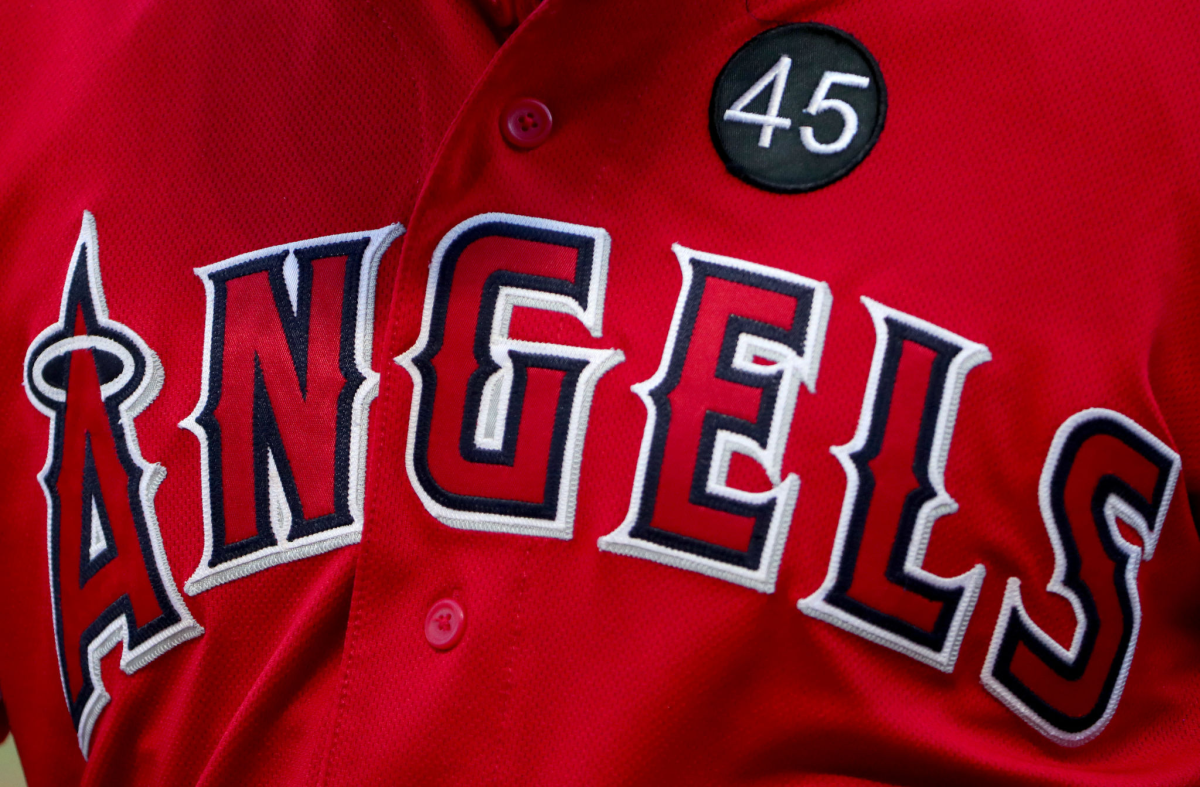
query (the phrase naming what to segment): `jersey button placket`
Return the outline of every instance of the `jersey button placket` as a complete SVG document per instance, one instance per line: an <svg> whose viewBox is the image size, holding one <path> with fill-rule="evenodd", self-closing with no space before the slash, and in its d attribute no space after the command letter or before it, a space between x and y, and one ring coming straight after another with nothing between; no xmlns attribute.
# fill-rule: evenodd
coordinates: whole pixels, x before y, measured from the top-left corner
<svg viewBox="0 0 1200 787"><path fill-rule="evenodd" d="M550 136L553 126L553 120L549 108L541 101L531 98L519 98L507 105L500 116L500 132L508 144L520 150L528 150L538 147Z"/></svg>
<svg viewBox="0 0 1200 787"><path fill-rule="evenodd" d="M452 599L443 599L434 603L430 608L424 621L424 632L427 640L434 649L444 651L452 649L461 641L465 628L465 613L461 605Z"/></svg>

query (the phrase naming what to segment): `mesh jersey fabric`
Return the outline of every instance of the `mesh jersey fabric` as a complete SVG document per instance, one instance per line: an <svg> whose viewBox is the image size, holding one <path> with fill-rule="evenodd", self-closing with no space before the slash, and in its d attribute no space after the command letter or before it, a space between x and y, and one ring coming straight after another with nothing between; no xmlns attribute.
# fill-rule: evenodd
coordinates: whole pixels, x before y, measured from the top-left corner
<svg viewBox="0 0 1200 787"><path fill-rule="evenodd" d="M382 0L182 7L171 2L4 9L0 68L0 414L8 436L2 461L0 696L30 784L1190 784L1200 781L1200 541L1188 500L1198 492L1197 37L1196 9L1182 2L389 3ZM184 584L205 565L207 480L196 430L180 429L205 393L214 294L195 270L299 242L405 226L379 260L367 334L379 395L366 405L361 542L267 566L192 593ZM59 318L83 214L93 216L108 317L137 335L162 363L162 389L133 419L141 454L166 471L152 500L172 583L203 634L175 644L128 675L119 664L123 644L98 661L110 702L96 714L86 758L65 703L60 651L95 615L54 600L47 496L38 484L54 435L22 385L28 352ZM820 23L851 33L878 61L889 97L876 148L845 179L809 194L771 194L733 177L714 148L708 125L713 83L729 58L755 36L779 24ZM697 461L716 455L700 436L710 415L756 423L768 385L716 373L726 338L776 336L801 314L794 292L829 292L819 363L797 387L775 478L735 450L725 470L732 487L764 493L794 475L797 487L775 574L754 588L729 579L720 557L747 551L753 518L709 505L694 491ZM853 491L847 459L880 385L872 370L884 315L925 343L901 343L852 582L844 593L878 613L929 631L946 603L886 574L910 493L942 461L949 504L932 514L920 566L936 578L985 569L958 648L939 669L861 623L797 607L822 592ZM1054 738L1052 721L1013 709L982 678L995 673L998 622L1010 607L1010 578L1020 579L1022 610L1064 649L1080 629L1078 608L1048 589L1070 552L1057 551L1040 495L1057 436L1081 414L1103 411L1122 427L1079 462L1093 489L1069 487L1070 524L1097 623L1083 669L1063 678L1026 647L1011 656L1034 697L1081 717L1095 702L1122 653L1131 654L1111 715L1092 739ZM511 459L482 461L470 387L498 344L533 357L525 367ZM562 412L580 417L578 462L563 461L557 538L530 533L500 514L544 502ZM676 543L716 544L726 550L618 553L613 536L645 497L647 466L659 473L648 521ZM224 346L232 354L300 302L286 267L259 312L231 314ZM499 123L514 98L535 97L553 113L553 132L533 150L507 144ZM586 258L553 238L589 238L604 285L573 290L604 304L591 325L547 293L564 294ZM278 389L294 346L276 341L276 361L257 346L240 384L247 398ZM462 641L435 650L421 631L439 599L454 599L466 611ZM676 386L655 400L648 382L679 340L690 286L695 323ZM1132 454L1177 457L1182 468L1157 530L1151 468ZM464 222L497 215L508 230L461 247L456 268L435 266ZM975 351L960 388L933 400L929 383L941 360ZM585 402L562 394L573 370L613 350ZM482 316L500 286L524 287L501 330ZM268 394L278 432L325 434ZM923 423L944 451L921 469L913 463ZM349 312L314 307L306 342ZM668 425L659 464L649 450L651 413ZM122 575L100 568L84 590L123 587ZM331 351L306 359L311 378L338 367ZM949 425L924 417L953 398ZM435 269L445 285L444 314L435 309ZM1122 561L1118 536L1139 550L1136 561ZM56 613L75 634L56 645ZM298 479L311 456L286 456ZM251 538L252 516L226 541Z"/></svg>

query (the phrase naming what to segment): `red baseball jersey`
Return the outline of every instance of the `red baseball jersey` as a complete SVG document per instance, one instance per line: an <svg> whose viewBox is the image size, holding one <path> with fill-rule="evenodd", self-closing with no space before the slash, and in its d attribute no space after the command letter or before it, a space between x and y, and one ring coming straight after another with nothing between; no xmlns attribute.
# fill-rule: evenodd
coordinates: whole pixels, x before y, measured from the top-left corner
<svg viewBox="0 0 1200 787"><path fill-rule="evenodd" d="M1200 777L1200 538L1189 502L1200 468L1200 13L1190 4L845 0L697 0L693 3L330 0L284 4L71 3L0 11L0 416L4 429L0 547L0 699L30 784L821 785L889 784L1198 785Z"/></svg>

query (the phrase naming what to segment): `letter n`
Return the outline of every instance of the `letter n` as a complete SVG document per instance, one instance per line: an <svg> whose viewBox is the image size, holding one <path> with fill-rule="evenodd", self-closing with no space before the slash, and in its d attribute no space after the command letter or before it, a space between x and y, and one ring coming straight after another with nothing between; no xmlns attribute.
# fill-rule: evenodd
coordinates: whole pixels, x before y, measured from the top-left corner
<svg viewBox="0 0 1200 787"><path fill-rule="evenodd" d="M202 389L196 409L181 425L200 439L205 546L202 561L184 588L191 595L280 563L305 558L359 541L361 535L368 411L377 391L378 375L371 367L375 280L380 256L403 228L396 224L371 232L344 234L270 248L197 269L208 295Z"/></svg>

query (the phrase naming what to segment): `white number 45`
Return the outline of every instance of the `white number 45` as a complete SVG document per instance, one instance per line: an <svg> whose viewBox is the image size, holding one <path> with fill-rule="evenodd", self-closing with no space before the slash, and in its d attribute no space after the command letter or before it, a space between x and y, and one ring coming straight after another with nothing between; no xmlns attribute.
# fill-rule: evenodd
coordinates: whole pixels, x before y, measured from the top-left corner
<svg viewBox="0 0 1200 787"><path fill-rule="evenodd" d="M790 129L793 120L777 115L792 63L790 56L782 55L778 61L726 110L723 120L762 126L758 143L762 148L770 148L775 128ZM857 114L851 106L842 100L826 98L828 91L836 84L865 90L871 83L868 77L833 71L825 71L804 112L814 117L828 110L838 111L843 121L842 133L832 143L822 143L817 140L811 126L801 126L799 130L802 143L809 152L822 155L836 154L847 148L857 132L859 123ZM744 108L761 93L770 82L772 86L766 114L746 112Z"/></svg>

